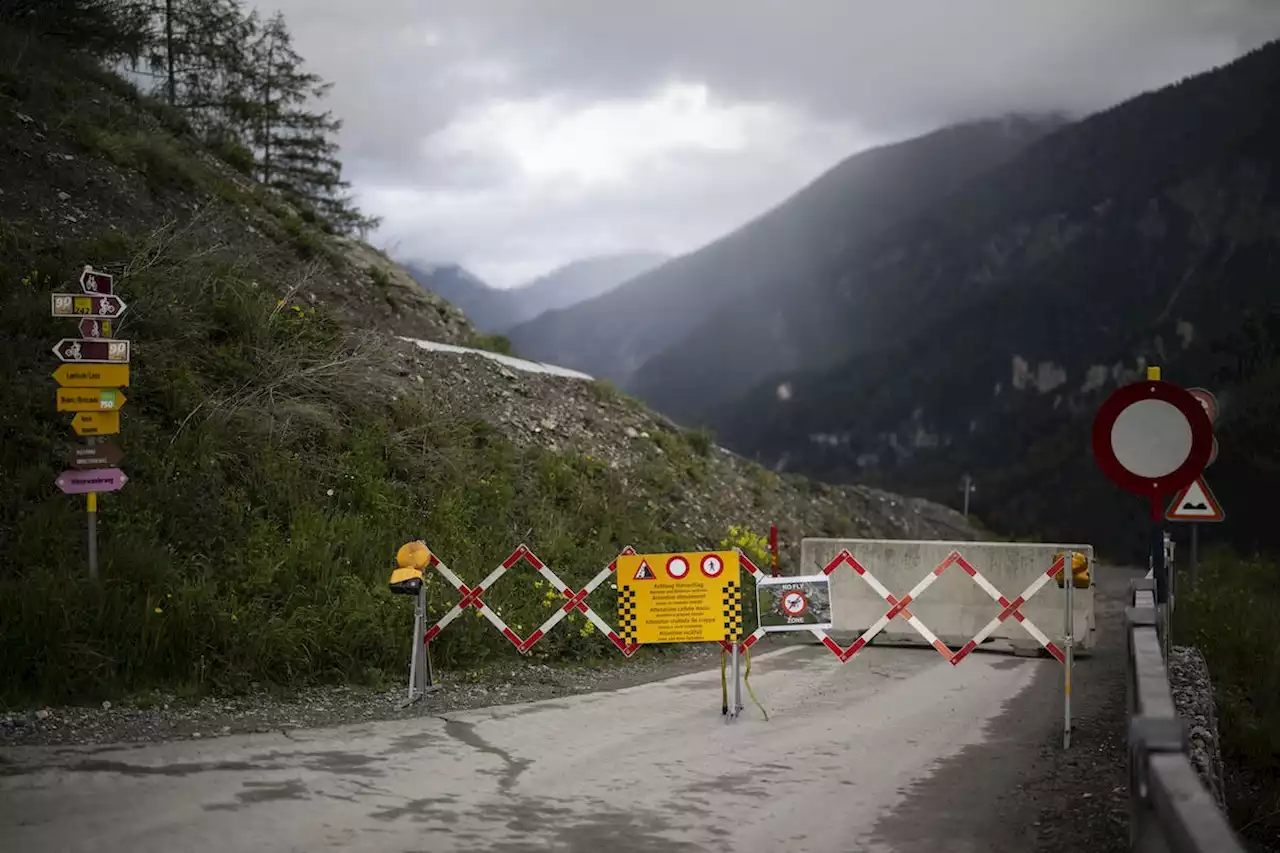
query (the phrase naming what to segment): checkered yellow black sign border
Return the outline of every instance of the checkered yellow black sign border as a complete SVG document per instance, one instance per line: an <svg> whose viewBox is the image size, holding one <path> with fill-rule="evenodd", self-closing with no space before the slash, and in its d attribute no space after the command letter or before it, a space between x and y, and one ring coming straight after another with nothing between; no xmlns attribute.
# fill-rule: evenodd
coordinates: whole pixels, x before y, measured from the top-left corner
<svg viewBox="0 0 1280 853"><path fill-rule="evenodd" d="M743 617L742 590L737 582L730 580L725 585L722 592L724 639L733 642L740 641L742 635ZM624 643L630 645L638 642L637 635L638 616L636 610L636 593L634 589L623 585L618 592L618 616L619 622L618 635Z"/></svg>

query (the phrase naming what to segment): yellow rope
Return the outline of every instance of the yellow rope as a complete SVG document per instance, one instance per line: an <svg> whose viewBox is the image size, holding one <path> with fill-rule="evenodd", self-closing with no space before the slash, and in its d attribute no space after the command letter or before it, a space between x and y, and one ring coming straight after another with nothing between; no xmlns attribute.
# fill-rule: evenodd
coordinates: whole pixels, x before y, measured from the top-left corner
<svg viewBox="0 0 1280 853"><path fill-rule="evenodd" d="M746 659L746 667L744 675L744 681L749 695L762 714L766 722L769 718L767 712L757 698L749 681L751 666L751 659L749 650L743 649ZM722 648L720 664L722 691L722 714L728 714L729 708L729 703L727 686L726 663L728 652Z"/></svg>
<svg viewBox="0 0 1280 853"><path fill-rule="evenodd" d="M744 676L744 682L746 685L748 693L763 715L765 722L769 719L767 712L763 707L755 695L749 681L749 677L751 669L751 658L749 650L744 650L746 657L746 668Z"/></svg>

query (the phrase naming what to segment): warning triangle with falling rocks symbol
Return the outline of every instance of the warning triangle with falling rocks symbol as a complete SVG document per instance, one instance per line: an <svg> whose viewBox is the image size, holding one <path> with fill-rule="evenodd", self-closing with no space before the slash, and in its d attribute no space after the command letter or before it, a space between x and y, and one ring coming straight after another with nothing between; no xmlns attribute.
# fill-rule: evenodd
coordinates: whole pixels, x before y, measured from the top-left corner
<svg viewBox="0 0 1280 853"><path fill-rule="evenodd" d="M1182 490L1168 508L1165 518L1170 521L1197 522L1216 522L1224 520L1225 514L1220 503L1210 489L1202 476Z"/></svg>
<svg viewBox="0 0 1280 853"><path fill-rule="evenodd" d="M657 577L646 561L642 561L635 574L634 579L639 580L652 580Z"/></svg>

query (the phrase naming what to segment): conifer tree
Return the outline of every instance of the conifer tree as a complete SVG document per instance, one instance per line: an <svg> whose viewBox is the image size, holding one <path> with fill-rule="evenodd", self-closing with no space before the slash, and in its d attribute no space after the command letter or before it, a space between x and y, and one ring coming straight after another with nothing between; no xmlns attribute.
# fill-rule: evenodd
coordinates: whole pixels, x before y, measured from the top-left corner
<svg viewBox="0 0 1280 853"><path fill-rule="evenodd" d="M268 20L251 46L251 82L244 110L256 159L258 180L310 210L341 234L364 232L378 223L358 212L346 192L350 185L342 177L336 135L343 124L328 111L319 111L317 105L333 86L303 68L303 59L295 50L282 13Z"/></svg>

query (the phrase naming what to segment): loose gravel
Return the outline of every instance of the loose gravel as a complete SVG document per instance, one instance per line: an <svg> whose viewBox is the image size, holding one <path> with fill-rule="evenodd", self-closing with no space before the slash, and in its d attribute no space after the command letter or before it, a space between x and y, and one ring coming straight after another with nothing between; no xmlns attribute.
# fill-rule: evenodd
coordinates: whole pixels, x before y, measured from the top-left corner
<svg viewBox="0 0 1280 853"><path fill-rule="evenodd" d="M477 671L438 673L438 687L413 704L406 704L407 689L381 690L344 686L313 688L282 696L264 692L187 701L170 694L153 694L118 703L104 702L100 706L43 708L0 714L0 746L125 744L212 737L243 733L256 733L438 715L444 712L543 700L584 693L615 690L708 668L718 662L719 646L687 646L674 653L643 655L594 667L547 666L514 659Z"/></svg>

